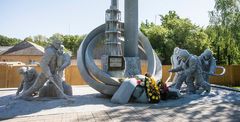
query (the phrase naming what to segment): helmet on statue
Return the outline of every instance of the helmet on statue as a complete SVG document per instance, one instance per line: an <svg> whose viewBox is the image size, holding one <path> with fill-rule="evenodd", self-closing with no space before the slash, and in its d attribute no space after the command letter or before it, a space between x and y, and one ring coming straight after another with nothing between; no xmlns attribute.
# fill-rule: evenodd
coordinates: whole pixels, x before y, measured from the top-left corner
<svg viewBox="0 0 240 122"><path fill-rule="evenodd" d="M188 51L186 50L181 50L179 53L179 58L178 56L179 60L183 60L181 61L186 62L188 59L190 55Z"/></svg>
<svg viewBox="0 0 240 122"><path fill-rule="evenodd" d="M210 60L213 56L212 51L210 49L206 49L202 54L203 59L206 61Z"/></svg>

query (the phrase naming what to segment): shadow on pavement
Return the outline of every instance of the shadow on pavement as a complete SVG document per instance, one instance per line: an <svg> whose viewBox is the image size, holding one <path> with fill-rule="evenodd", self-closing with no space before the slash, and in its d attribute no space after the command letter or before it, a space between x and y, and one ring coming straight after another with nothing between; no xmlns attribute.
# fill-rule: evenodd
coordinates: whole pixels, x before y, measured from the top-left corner
<svg viewBox="0 0 240 122"><path fill-rule="evenodd" d="M46 99L30 101L20 100L21 99L16 100L14 99L15 95L9 95L0 97L0 120L9 119L13 118L17 116L33 114L44 110L48 110L58 108L73 107L71 108L79 107L87 105L92 106L103 105L112 109L102 110L110 117L111 121L120 118L121 121L132 121L130 120L139 121L160 121L164 119L164 121L177 121L177 119L182 118L186 120L197 120L195 121L204 120L209 120L213 121L218 120L222 117L226 118L230 121L235 121L240 119L240 102L239 93L231 92L227 92L219 90L215 90L214 92L208 95L185 95L179 99L173 100L160 101L158 104L149 104L131 103L123 105L116 104L110 103L110 98L103 95L99 93L86 94L82 95L74 95L73 97L74 101L69 101L62 99Z"/></svg>

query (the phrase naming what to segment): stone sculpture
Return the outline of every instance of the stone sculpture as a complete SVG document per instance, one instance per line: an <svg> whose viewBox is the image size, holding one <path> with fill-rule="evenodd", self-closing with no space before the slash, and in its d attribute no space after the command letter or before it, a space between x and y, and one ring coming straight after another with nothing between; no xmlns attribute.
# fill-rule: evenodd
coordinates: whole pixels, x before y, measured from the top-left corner
<svg viewBox="0 0 240 122"><path fill-rule="evenodd" d="M22 80L20 85L16 93L16 95L19 95L20 92L23 92L29 89L34 83L38 75L38 74L35 69L36 68L30 67L21 67L19 70L20 76L21 74L23 78L22 79L24 80ZM33 95L33 96L37 94L33 92L31 95Z"/></svg>
<svg viewBox="0 0 240 122"><path fill-rule="evenodd" d="M169 72L176 72L183 71L186 76L187 92L187 93L191 93L189 94L195 93L195 92L194 79L197 85L198 84L208 93L209 93L211 88L209 83L207 83L204 79L202 74L203 72L201 68L201 66L200 62L196 56L189 54L190 53L186 50L182 50L179 54L179 57L182 62L184 62L180 66L173 69L170 69Z"/></svg>
<svg viewBox="0 0 240 122"><path fill-rule="evenodd" d="M57 67L58 65L57 71L60 78L61 76L62 81L63 79L62 83L64 92L66 95L72 96L72 87L68 84L67 83L65 80L65 76L64 73L65 75L64 69L68 67L71 63L71 55L70 57L69 53L65 53L64 51L64 47L62 44L61 47L58 52L57 55Z"/></svg>
<svg viewBox="0 0 240 122"><path fill-rule="evenodd" d="M64 69L71 64L71 56L67 53L64 52L64 47L62 44L61 47L57 52L57 72L59 73L57 73L63 80L64 78Z"/></svg>
<svg viewBox="0 0 240 122"><path fill-rule="evenodd" d="M214 58L211 50L207 49L199 56L199 59L201 63L201 67L203 71L203 76L205 81L208 82L209 82L208 79L209 79L209 75L214 75L217 67L215 58Z"/></svg>
<svg viewBox="0 0 240 122"><path fill-rule="evenodd" d="M64 47L62 44L61 46L57 51L57 68L56 72L57 71L56 75L58 75L59 79L62 84L63 90L66 95L72 96L72 87L65 82L64 71L65 68L71 64L71 57L68 53L64 53ZM55 86L52 82L53 81L49 81L40 89L39 94L40 97L56 97L57 95L57 88Z"/></svg>
<svg viewBox="0 0 240 122"><path fill-rule="evenodd" d="M180 72L176 72L172 82L173 82L171 86L176 89L180 90L181 86L182 86L183 82L185 82L187 77L184 73L183 71L178 71ZM171 57L172 68L176 68L181 66L185 63L182 62L182 60L180 60L179 56L180 52L184 50L185 49L181 49L177 47L174 49L173 55Z"/></svg>
<svg viewBox="0 0 240 122"><path fill-rule="evenodd" d="M34 92L39 91L39 94L43 94L41 93L44 92L44 87L42 86L49 84L48 82L50 82L54 85L55 89L51 89L48 91L47 89L47 93L55 91L56 95L55 97L60 98L64 98L68 99L68 96L64 93L63 84L62 73L61 73L66 66L70 65L68 64L65 65L65 61L62 60L69 60L69 59L63 52L62 54L63 49L61 49L62 44L60 40L60 38L55 38L49 46L45 48L45 52L40 63L40 67L42 68L42 73L39 74L35 82L32 87L25 91L21 94L20 93L19 98L23 98L28 97ZM61 56L63 56L63 57L59 57Z"/></svg>

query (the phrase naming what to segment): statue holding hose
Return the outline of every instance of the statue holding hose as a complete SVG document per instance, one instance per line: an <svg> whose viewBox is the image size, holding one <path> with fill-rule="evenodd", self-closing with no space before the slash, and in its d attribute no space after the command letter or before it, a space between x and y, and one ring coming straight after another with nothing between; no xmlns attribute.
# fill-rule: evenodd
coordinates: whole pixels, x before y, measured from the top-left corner
<svg viewBox="0 0 240 122"><path fill-rule="evenodd" d="M45 86L47 81L52 83L55 87L55 89L53 89L50 91L49 92L55 91L56 93L56 97L59 98L63 98L68 99L68 97L64 92L62 81L63 83L63 81L60 73L63 69L59 72L58 59L59 61L58 56L59 50L61 50L62 43L60 40L62 39L59 37L55 37L52 41L52 42L49 46L45 48L45 52L40 63L40 67L42 68L42 72L39 74L36 80L32 86L30 88L19 95L18 98L29 98L33 92L41 90L41 87L42 89L45 83Z"/></svg>
<svg viewBox="0 0 240 122"><path fill-rule="evenodd" d="M195 93L195 89L196 90L200 93L204 90L208 92L210 91L210 85L208 80L210 75L215 76L220 76L224 74L225 73L225 69L224 67L216 66L216 61L212 54L211 50L207 49L198 57L193 55L191 57L190 54L186 51L188 50L181 49L177 47L177 48L174 49L174 53L172 57L171 58L172 64L173 66L171 70L168 71L173 72L178 72L175 75L172 86L175 88L180 90L182 83L184 82L187 84L188 92ZM220 68L224 71L220 74L215 74L215 72L217 68ZM190 61L190 57L195 60ZM195 77L191 77L192 73L196 75L192 75ZM170 79L171 75L170 75L168 79ZM188 72L190 71L193 73Z"/></svg>

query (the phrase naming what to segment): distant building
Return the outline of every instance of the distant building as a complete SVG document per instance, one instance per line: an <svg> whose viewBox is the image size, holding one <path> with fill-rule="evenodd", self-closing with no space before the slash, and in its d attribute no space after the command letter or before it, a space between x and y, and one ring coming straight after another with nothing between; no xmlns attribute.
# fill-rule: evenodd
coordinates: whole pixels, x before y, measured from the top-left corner
<svg viewBox="0 0 240 122"><path fill-rule="evenodd" d="M0 55L7 51L9 49L13 47L14 46L0 46Z"/></svg>
<svg viewBox="0 0 240 122"><path fill-rule="evenodd" d="M0 62L12 62L19 61L28 64L34 64L40 62L41 58L42 57L44 53L44 49L43 47L31 42L27 41L23 41L6 50L2 49L3 51L0 52Z"/></svg>

